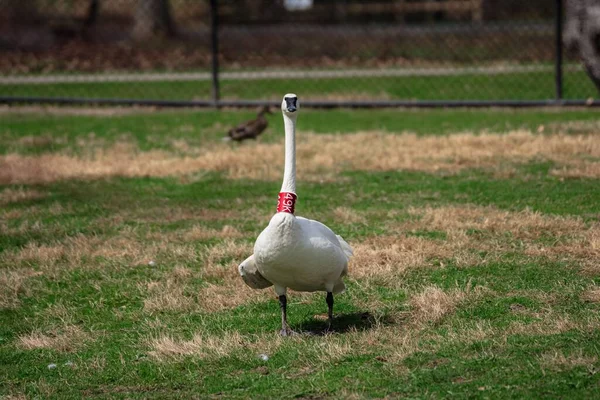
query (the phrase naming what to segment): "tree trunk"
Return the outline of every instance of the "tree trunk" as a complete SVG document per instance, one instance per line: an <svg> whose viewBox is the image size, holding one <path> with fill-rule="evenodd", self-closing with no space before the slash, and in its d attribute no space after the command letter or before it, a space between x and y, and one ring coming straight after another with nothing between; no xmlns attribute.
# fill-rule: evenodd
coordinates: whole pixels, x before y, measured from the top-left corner
<svg viewBox="0 0 600 400"><path fill-rule="evenodd" d="M584 0L567 0L565 7L565 21L563 33L563 42L569 51L577 52L579 49L579 42L581 35L581 22L580 18L581 14L584 9Z"/></svg>
<svg viewBox="0 0 600 400"><path fill-rule="evenodd" d="M585 7L580 17L580 25L581 34L579 42L579 50L588 74L600 92L600 0L584 0Z"/></svg>
<svg viewBox="0 0 600 400"><path fill-rule="evenodd" d="M563 42L569 51L579 53L588 75L600 92L600 0L567 0L565 5L566 11L566 16L565 27L563 33Z"/></svg>
<svg viewBox="0 0 600 400"><path fill-rule="evenodd" d="M136 41L145 40L157 35L171 36L175 34L175 28L171 18L169 0L138 0L136 8L134 26L132 32L132 36Z"/></svg>
<svg viewBox="0 0 600 400"><path fill-rule="evenodd" d="M98 20L100 4L99 5L99 0L90 0L89 6L86 18L84 22L84 28L87 29L91 28L96 25L96 24Z"/></svg>

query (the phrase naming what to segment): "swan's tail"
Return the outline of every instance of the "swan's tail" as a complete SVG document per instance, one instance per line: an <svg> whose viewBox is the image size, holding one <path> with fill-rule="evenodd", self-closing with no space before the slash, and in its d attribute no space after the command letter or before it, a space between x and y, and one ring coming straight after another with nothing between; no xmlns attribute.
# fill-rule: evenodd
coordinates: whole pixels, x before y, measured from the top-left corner
<svg viewBox="0 0 600 400"><path fill-rule="evenodd" d="M341 237L342 236L336 235L340 243L342 249L344 253L347 257L349 259L352 255L353 257L353 251L352 247Z"/></svg>
<svg viewBox="0 0 600 400"><path fill-rule="evenodd" d="M251 255L238 266L238 270L240 275L246 284L250 287L254 289L262 289L273 285L272 283L263 277L258 270L254 260L254 255Z"/></svg>
<svg viewBox="0 0 600 400"><path fill-rule="evenodd" d="M334 285L333 292L335 294L343 293L344 292L346 288L344 283L342 279L340 278L336 284Z"/></svg>

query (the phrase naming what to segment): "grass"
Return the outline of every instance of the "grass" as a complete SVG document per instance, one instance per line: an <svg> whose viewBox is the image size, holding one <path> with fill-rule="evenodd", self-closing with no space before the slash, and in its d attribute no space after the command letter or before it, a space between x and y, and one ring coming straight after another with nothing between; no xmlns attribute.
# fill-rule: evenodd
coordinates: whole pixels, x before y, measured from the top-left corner
<svg viewBox="0 0 600 400"><path fill-rule="evenodd" d="M589 111L434 110L430 111L304 111L299 120L299 170L306 176L299 181L297 213L321 220L347 239L355 251L345 293L335 298L335 333L323 335L324 294L290 294L289 317L293 329L316 334L287 338L278 337L279 311L273 290L252 291L238 278L236 266L252 251L253 241L271 217L280 174L252 175L263 158L279 165L283 154L280 117L271 117L271 126L260 142L232 145L219 141L226 127L251 115L247 112L133 112L76 109L38 110L23 112L4 111L0 140L0 333L0 396L56 398L104 397L117 398L267 398L477 397L594 397L599 385L599 305L600 198L596 114ZM137 174L128 169L109 170L116 158L170 163ZM41 166L37 175L59 170L52 158L77 162L77 169L40 180L23 170ZM392 147L386 158L394 163L382 164L359 152L365 142L376 153ZM97 174L82 173L92 164ZM189 170L181 165L203 161ZM346 160L340 152L358 154ZM245 176L234 165L244 165ZM26 156L30 164L18 164Z"/></svg>
<svg viewBox="0 0 600 400"><path fill-rule="evenodd" d="M474 99L483 100L540 100L555 98L555 82L552 70L543 72L509 73L489 75L427 76L318 79L318 85L304 83L302 80L295 80L295 86L301 86L304 99L322 99L345 100L353 99L454 100ZM50 84L9 84L0 86L3 96L46 97L118 98L178 100L195 100L211 98L211 81L194 81L172 82L151 82L64 83ZM222 80L221 85L221 94L223 99L260 99L278 100L281 93L289 92L289 80L271 79L259 80ZM597 91L584 71L564 71L564 97L579 99L597 96Z"/></svg>

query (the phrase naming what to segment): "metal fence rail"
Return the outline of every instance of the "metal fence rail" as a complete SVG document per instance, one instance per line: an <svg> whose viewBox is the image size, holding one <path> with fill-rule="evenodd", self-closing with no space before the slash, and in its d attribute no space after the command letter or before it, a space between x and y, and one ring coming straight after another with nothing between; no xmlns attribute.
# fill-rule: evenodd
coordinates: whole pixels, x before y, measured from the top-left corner
<svg viewBox="0 0 600 400"><path fill-rule="evenodd" d="M353 0L333 0L316 2L311 10L291 12L280 7L272 10L258 0L192 2L181 0L83 0L65 2L36 2L25 16L5 7L16 2L0 3L0 9L6 17L0 27L0 103L106 104L213 107L251 107L278 103L281 93L294 91L302 95L303 105L314 107L449 107L600 105L593 98L597 93L575 54L564 53L562 39L563 1L555 0L556 7L549 16L547 7L533 7L544 2L522 2L505 9L486 10L486 0L383 0L376 2ZM168 6L168 24L139 29L143 4ZM144 30L151 33L146 39L138 37ZM161 22L154 16L145 23Z"/></svg>

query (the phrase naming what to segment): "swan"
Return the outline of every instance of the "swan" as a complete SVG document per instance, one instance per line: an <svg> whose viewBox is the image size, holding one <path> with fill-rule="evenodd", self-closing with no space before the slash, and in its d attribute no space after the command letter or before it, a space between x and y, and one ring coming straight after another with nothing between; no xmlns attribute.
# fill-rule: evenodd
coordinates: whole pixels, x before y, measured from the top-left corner
<svg viewBox="0 0 600 400"><path fill-rule="evenodd" d="M287 289L306 292L325 291L328 308L328 330L331 329L333 317L334 294L343 292L345 288L342 278L348 274L348 263L352 253L352 247L328 227L320 222L295 215L296 191L296 159L295 138L296 124L299 108L298 96L290 93L284 96L281 106L285 129L285 161L283 181L278 198L277 211L255 242L254 253L240 264L238 269L241 276L248 286L259 289L274 285L274 289L279 298L282 324L281 335L286 336L293 334L287 322Z"/></svg>

